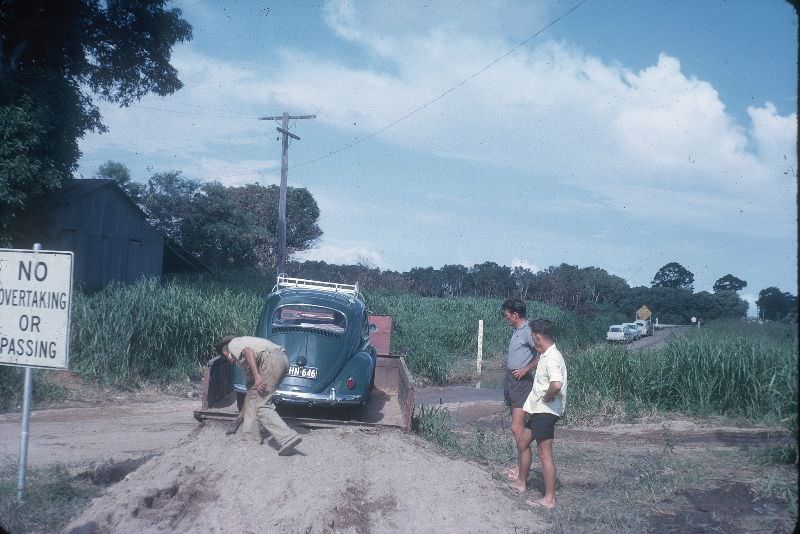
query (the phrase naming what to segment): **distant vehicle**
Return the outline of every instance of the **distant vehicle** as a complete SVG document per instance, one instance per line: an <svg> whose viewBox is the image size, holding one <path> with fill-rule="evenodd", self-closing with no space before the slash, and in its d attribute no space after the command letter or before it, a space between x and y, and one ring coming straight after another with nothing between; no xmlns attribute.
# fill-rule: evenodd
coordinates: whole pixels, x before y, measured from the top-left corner
<svg viewBox="0 0 800 534"><path fill-rule="evenodd" d="M652 322L648 320L636 320L634 324L638 325L642 336L653 336L653 331Z"/></svg>
<svg viewBox="0 0 800 534"><path fill-rule="evenodd" d="M635 323L623 323L621 326L625 329L629 330L634 341L639 339L642 335L639 326Z"/></svg>
<svg viewBox="0 0 800 534"><path fill-rule="evenodd" d="M631 337L630 333L625 330L622 325L611 325L607 333L607 341L611 342L626 343L631 342Z"/></svg>

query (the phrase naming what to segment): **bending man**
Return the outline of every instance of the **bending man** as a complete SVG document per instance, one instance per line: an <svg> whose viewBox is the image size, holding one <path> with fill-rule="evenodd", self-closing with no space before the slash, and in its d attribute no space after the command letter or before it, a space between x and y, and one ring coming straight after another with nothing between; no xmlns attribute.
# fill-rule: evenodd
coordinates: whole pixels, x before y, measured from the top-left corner
<svg viewBox="0 0 800 534"><path fill-rule="evenodd" d="M277 412L272 398L275 390L288 372L288 359L283 348L266 339L248 336L241 337L224 337L217 343L217 352L236 365L240 366L244 372L247 390L242 411L246 430L260 432L258 428L252 429L254 418L270 433L279 446L279 456L291 454L302 438L286 424Z"/></svg>

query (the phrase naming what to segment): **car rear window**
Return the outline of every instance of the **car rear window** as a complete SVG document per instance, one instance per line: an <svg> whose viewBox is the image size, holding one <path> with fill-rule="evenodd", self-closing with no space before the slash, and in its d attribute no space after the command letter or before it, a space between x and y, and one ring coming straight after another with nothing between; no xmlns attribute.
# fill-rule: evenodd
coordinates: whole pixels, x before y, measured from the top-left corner
<svg viewBox="0 0 800 534"><path fill-rule="evenodd" d="M609 331L612 332L620 332L621 330L621 328L619 327L611 327Z"/></svg>
<svg viewBox="0 0 800 534"><path fill-rule="evenodd" d="M340 311L320 306L308 305L285 305L277 308L273 313L272 322L272 327L301 327L319 329L339 333L345 333L347 323L345 315Z"/></svg>

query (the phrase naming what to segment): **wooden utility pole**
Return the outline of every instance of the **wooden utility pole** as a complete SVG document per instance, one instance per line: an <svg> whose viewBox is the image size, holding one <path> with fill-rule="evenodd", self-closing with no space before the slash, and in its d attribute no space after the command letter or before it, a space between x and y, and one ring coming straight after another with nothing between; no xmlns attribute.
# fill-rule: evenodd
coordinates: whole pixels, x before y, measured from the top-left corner
<svg viewBox="0 0 800 534"><path fill-rule="evenodd" d="M278 260L276 264L276 275L284 274L286 255L286 203L288 172L288 155L289 137L300 141L299 137L288 131L288 121L291 119L315 119L316 115L295 116L291 116L284 112L282 116L271 116L259 117L259 120L282 120L282 126L275 129L282 134L282 154L281 177L279 201L279 247Z"/></svg>

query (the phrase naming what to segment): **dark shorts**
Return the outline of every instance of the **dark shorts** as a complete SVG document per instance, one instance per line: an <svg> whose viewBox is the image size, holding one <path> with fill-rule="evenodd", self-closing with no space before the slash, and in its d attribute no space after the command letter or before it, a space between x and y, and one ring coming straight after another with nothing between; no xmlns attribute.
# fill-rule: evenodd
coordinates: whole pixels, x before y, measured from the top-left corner
<svg viewBox="0 0 800 534"><path fill-rule="evenodd" d="M532 430L532 438L538 440L554 439L554 428L556 423L560 418L554 414L546 413L536 413L531 415L527 426Z"/></svg>
<svg viewBox="0 0 800 534"><path fill-rule="evenodd" d="M511 370L507 370L504 380L504 396L506 404L512 408L522 408L526 400L532 389L533 383L533 376L529 373L518 381L513 375Z"/></svg>

